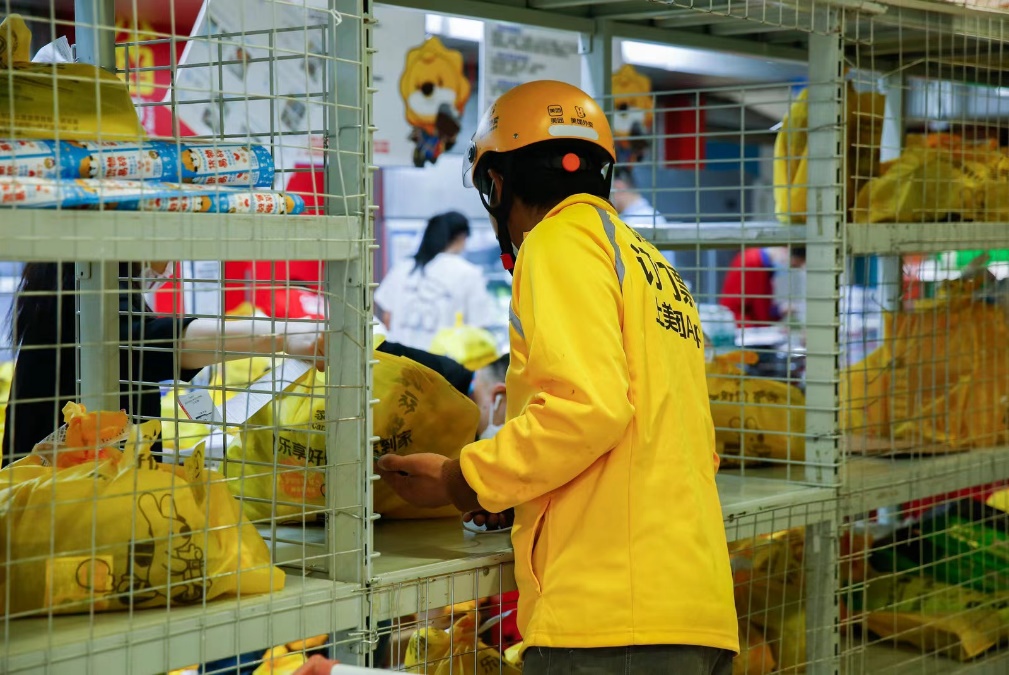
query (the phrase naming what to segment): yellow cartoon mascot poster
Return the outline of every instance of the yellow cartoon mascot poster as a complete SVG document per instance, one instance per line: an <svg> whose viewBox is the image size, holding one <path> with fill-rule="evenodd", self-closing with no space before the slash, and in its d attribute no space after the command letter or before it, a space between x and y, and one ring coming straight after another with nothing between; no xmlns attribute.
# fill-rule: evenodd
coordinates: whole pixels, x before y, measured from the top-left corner
<svg viewBox="0 0 1009 675"><path fill-rule="evenodd" d="M412 129L410 139L414 144L413 161L417 168L436 161L440 155L453 147L461 127L461 116L471 94L471 83L464 73L462 52L446 48L437 37L428 37L425 42L407 53L403 72L400 81L400 92L404 103L406 118Z"/></svg>
<svg viewBox="0 0 1009 675"><path fill-rule="evenodd" d="M617 162L622 163L630 163L642 161L650 144L648 136L651 132L653 121L654 102L651 93L651 81L646 75L639 73L631 64L624 64L612 77L612 92L614 99L613 131L617 149Z"/></svg>

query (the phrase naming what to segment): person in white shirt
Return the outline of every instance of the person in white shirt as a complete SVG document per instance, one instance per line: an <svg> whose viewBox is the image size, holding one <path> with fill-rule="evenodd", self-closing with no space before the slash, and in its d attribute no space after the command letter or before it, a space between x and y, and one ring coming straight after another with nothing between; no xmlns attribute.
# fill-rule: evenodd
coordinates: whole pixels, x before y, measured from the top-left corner
<svg viewBox="0 0 1009 675"><path fill-rule="evenodd" d="M621 220L637 230L646 233L650 230L666 227L668 224L664 217L652 206L650 202L637 191L630 170L624 168L615 170L611 191L611 201L617 210ZM672 265L676 265L675 255L673 251L667 250L660 251Z"/></svg>
<svg viewBox="0 0 1009 675"><path fill-rule="evenodd" d="M388 329L388 340L418 349L428 351L438 330L456 325L457 317L461 315L463 324L479 327L494 326L496 305L487 290L485 277L479 267L464 259L461 255L470 232L468 221L462 214L453 211L437 215L430 219L417 252L413 257L393 266L381 283L374 296L382 311L379 315Z"/></svg>

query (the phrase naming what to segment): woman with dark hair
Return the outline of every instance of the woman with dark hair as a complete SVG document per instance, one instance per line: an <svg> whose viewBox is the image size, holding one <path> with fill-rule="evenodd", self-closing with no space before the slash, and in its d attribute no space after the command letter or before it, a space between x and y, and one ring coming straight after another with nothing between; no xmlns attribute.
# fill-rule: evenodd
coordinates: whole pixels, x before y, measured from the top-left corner
<svg viewBox="0 0 1009 675"><path fill-rule="evenodd" d="M160 317L152 314L143 297L168 279L167 262L145 264L121 262L119 272L120 407L135 419L160 417L160 382L179 380L188 381L203 367L242 356L282 352L315 361L321 367L322 335L319 324L260 320L230 320L225 322L203 318ZM77 320L74 263L26 263L10 317L10 336L16 353L15 370L7 407L3 443L4 464L30 453L33 447L62 425L62 408L68 401L77 400Z"/></svg>
<svg viewBox="0 0 1009 675"><path fill-rule="evenodd" d="M491 325L494 321L494 304L486 288L486 281L480 268L466 260L461 255L470 232L468 221L462 214L453 211L437 215L429 220L417 252L412 258L393 266L375 293L375 300L383 311L380 316L389 330L388 339L415 349L428 350L438 330L455 326L460 315L464 324L479 327Z"/></svg>

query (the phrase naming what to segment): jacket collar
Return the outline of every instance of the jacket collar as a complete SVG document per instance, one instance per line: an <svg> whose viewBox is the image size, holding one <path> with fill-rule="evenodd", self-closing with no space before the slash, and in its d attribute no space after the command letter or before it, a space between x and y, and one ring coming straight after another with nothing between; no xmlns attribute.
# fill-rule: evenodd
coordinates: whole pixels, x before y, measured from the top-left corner
<svg viewBox="0 0 1009 675"><path fill-rule="evenodd" d="M559 203L547 213L544 219L555 216L567 207L580 204L586 204L596 208L602 209L614 216L618 215L612 204L608 201L592 195L582 193L570 196Z"/></svg>

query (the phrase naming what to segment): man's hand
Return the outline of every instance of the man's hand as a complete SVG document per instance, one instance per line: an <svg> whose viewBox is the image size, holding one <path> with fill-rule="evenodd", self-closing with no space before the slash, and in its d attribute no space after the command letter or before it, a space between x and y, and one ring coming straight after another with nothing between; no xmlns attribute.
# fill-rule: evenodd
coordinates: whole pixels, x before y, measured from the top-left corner
<svg viewBox="0 0 1009 675"><path fill-rule="evenodd" d="M487 531L505 529L512 526L514 519L514 510L510 509L502 513L491 513L484 510L466 512L463 516L463 522L470 522L479 527L486 526Z"/></svg>
<svg viewBox="0 0 1009 675"><path fill-rule="evenodd" d="M448 461L447 457L431 453L419 453L407 456L388 454L381 457L376 466L378 474L402 499L416 506L427 508L435 508L445 506L452 503L447 483L443 475L443 465Z"/></svg>

